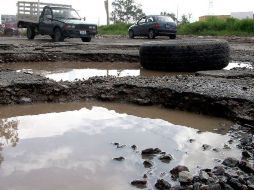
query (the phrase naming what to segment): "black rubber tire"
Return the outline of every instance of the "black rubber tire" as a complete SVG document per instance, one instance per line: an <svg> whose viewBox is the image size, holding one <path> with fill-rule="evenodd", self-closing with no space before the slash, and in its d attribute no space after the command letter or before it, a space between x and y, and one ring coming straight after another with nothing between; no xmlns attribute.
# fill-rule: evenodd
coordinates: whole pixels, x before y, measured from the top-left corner
<svg viewBox="0 0 254 190"><path fill-rule="evenodd" d="M169 37L171 39L176 39L176 34L170 34Z"/></svg>
<svg viewBox="0 0 254 190"><path fill-rule="evenodd" d="M171 41L157 42L152 42L141 45L140 50L140 57L141 65L146 69L156 70L179 71L189 71L212 70L218 70L223 68L227 66L229 62L229 56L230 50L228 42L223 40L169 40Z"/></svg>
<svg viewBox="0 0 254 190"><path fill-rule="evenodd" d="M58 27L54 29L54 33L53 38L54 36L53 41L56 42L63 42L64 41L64 37L60 28L59 29Z"/></svg>
<svg viewBox="0 0 254 190"><path fill-rule="evenodd" d="M35 35L35 30L32 26L28 26L30 27L27 27L27 36L28 40L33 40L36 34Z"/></svg>
<svg viewBox="0 0 254 190"><path fill-rule="evenodd" d="M155 39L156 36L154 30L150 29L148 33L148 38L151 39Z"/></svg>
<svg viewBox="0 0 254 190"><path fill-rule="evenodd" d="M91 37L83 37L82 39L81 37L82 42L91 42Z"/></svg>
<svg viewBox="0 0 254 190"><path fill-rule="evenodd" d="M134 39L135 36L133 30L129 30L128 35L129 33L129 38L132 39Z"/></svg>

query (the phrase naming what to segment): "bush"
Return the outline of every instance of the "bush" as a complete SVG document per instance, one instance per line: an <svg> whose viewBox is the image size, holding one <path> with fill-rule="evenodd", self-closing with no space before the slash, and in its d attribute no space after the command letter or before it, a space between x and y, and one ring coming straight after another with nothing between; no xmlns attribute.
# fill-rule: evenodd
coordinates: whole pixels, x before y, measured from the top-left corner
<svg viewBox="0 0 254 190"><path fill-rule="evenodd" d="M193 35L230 35L249 36L254 36L254 20L252 19L248 19L240 20L232 18L224 19L214 18L216 17L213 17L209 18L205 21L200 21L189 24L182 25L178 26L178 34Z"/></svg>
<svg viewBox="0 0 254 190"><path fill-rule="evenodd" d="M98 34L103 35L127 35L128 33L128 29L131 25L132 24L120 23L115 23L117 24L113 24L106 26L108 25L100 26L98 28Z"/></svg>

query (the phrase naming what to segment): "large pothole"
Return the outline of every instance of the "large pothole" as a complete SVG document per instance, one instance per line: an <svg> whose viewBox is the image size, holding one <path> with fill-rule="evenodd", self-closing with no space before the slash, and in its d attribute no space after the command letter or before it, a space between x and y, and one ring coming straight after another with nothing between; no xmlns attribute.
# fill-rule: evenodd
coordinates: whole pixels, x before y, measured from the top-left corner
<svg viewBox="0 0 254 190"><path fill-rule="evenodd" d="M133 179L142 178L146 173L148 183L146 188L153 189L157 179L162 178L168 181L173 185L177 185L179 181L173 181L169 172L173 168L178 165L186 165L194 176L199 170L213 167L221 164L224 159L230 156L239 159L242 152L235 146L240 142L236 139L231 142L232 137L228 131L233 124L229 121L223 119L164 109L156 107L144 107L131 105L95 102L87 103L53 104L46 104L15 106L2 106L0 110L1 116L0 139L3 144L1 154L2 160L0 170L0 189L60 189L103 189L107 190L132 189L130 183ZM166 162L161 161L157 155L148 158L141 156L141 150L151 147L158 148L173 156L173 160ZM147 168L142 165L145 160L152 163L151 167ZM121 162L111 159L120 157L124 157ZM133 150L132 145L136 145L137 149Z"/></svg>

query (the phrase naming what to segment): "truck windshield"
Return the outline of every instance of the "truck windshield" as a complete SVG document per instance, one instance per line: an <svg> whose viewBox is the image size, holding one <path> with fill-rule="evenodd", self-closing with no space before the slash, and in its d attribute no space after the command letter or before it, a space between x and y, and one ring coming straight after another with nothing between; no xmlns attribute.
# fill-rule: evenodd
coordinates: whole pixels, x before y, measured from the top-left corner
<svg viewBox="0 0 254 190"><path fill-rule="evenodd" d="M60 8L52 8L53 16L53 18L58 19L74 19L81 20L80 16L78 14L74 9Z"/></svg>

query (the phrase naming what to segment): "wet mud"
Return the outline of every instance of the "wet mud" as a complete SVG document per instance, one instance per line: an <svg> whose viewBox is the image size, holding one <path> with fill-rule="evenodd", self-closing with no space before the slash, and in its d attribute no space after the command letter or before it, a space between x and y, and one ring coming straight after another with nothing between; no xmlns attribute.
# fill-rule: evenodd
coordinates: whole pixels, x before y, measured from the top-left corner
<svg viewBox="0 0 254 190"><path fill-rule="evenodd" d="M204 76L186 76L180 75L169 77L155 77L151 78L143 77L125 77L121 78L109 77L94 77L84 81L66 82L56 82L41 76L32 74L12 71L0 71L0 96L1 94L0 104L16 104L25 103L48 102L62 102L79 101L89 99L117 102L125 102L144 105L161 105L165 107L212 115L228 118L234 121L243 122L254 124L254 118L253 108L254 104L254 82L253 77L227 78L219 76L209 76L209 73L202 73Z"/></svg>
<svg viewBox="0 0 254 190"><path fill-rule="evenodd" d="M253 166L254 144L253 140L254 120L254 77L253 73L254 53L253 39L229 39L231 48L231 60L238 62L247 62L245 68L229 68L232 70L210 71L203 71L195 73L159 74L152 73L146 74L138 65L139 60L138 49L144 39L131 40L106 38L102 39L97 39L92 43L84 43L68 40L63 43L52 43L47 39L37 39L32 42L24 39L2 38L0 44L0 101L1 107L0 112L2 119L0 137L6 144L1 143L0 148L4 156L0 155L0 162L4 172L0 172L0 187L14 189L18 186L27 189L32 189L44 179L41 189L60 189L59 182L66 178L65 187L79 189L130 189L140 188L161 189L253 189ZM41 71L47 71L46 67L55 67L55 73L59 71L59 62L68 67L66 62L73 61L78 64L73 68L84 69L84 62L89 68L96 62L96 69L100 68L109 71L105 63L117 68L117 72L124 69L140 70L138 75L124 75L120 77L107 75L96 76L82 80L69 80L65 81L48 79ZM83 107L82 101L100 100L103 104L116 103L126 103L146 106L141 109L134 107L136 117L119 116L127 119L115 124L116 128L112 130L115 112L107 111L102 114L96 108L94 113L87 110L81 113L75 110ZM221 120L223 124L216 124L217 119L203 120L191 115L165 114L159 110L169 108L225 118L231 121ZM80 123L71 123L72 119L64 114L58 118L59 126L52 126L52 117L56 119L57 113L66 110L64 102L74 104L68 108ZM128 108L108 107L121 113L134 114ZM31 62L47 62L41 67L32 68ZM179 125L189 126L196 129L182 128L166 123L166 121ZM36 107L37 103L59 103L45 108L42 104ZM26 186L21 180L34 179L30 186ZM90 126L86 125L88 119L94 117L102 122L88 122ZM30 128L33 121L38 126L42 125L46 128ZM62 178L56 178L48 187L46 182L58 175ZM108 135L101 136L105 123L109 129L104 131ZM28 110L15 107L18 103L26 106ZM154 111L147 111L150 105L158 106ZM179 131L179 135L174 140L172 132ZM32 108L36 122L29 115ZM94 143L94 136L102 141ZM72 62L67 69L73 69ZM169 146L172 142L180 145ZM213 129L208 129L209 121ZM108 176L108 170L112 171L112 175ZM104 147L102 151L95 146ZM137 126L135 133L132 126ZM28 154L21 156L26 150ZM159 118L165 122L155 120ZM67 138L69 143L65 147ZM97 183L100 178L102 183ZM84 161L84 155L88 156ZM27 166L27 160L31 161ZM81 173L84 178L80 179ZM206 132L212 130L211 134Z"/></svg>
<svg viewBox="0 0 254 190"><path fill-rule="evenodd" d="M25 62L37 62L48 61L52 62L61 61L85 61L108 62L139 62L139 47L142 43L147 42L147 39L138 39L132 40L125 38L102 38L94 39L92 43L82 43L82 42L70 39L62 43L52 43L50 39L44 38L38 38L31 42L23 38L6 38L2 37L0 40L0 63ZM232 61L245 62L254 63L254 50L253 46L254 40L251 38L230 38L226 38L230 43L231 52L230 57ZM183 37L178 38L185 39L189 39L194 37ZM155 41L166 40L159 38ZM204 38L196 37L198 39L202 39Z"/></svg>

